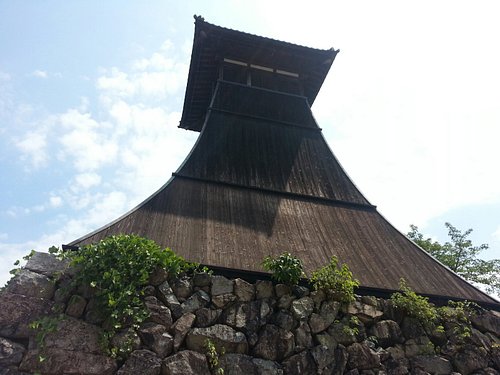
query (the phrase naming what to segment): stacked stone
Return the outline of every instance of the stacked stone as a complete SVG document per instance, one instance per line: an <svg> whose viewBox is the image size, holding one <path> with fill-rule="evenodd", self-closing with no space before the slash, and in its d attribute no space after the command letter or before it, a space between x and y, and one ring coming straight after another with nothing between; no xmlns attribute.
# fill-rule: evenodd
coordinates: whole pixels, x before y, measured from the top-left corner
<svg viewBox="0 0 500 375"><path fill-rule="evenodd" d="M11 280L0 297L0 374L24 374L38 372L44 374L210 374L205 343L210 340L221 354L219 366L224 369L224 374L417 374L500 374L500 313L487 310L473 318L470 338L463 342L457 337L456 322L447 322L445 332L426 332L419 322L394 310L390 301L367 296L359 297L348 306L326 299L323 293L299 286L292 287L267 281L247 282L239 278L232 280L223 276L204 273L173 279L160 269L150 276L150 285L146 286L144 301L151 315L132 337L127 337L126 332L120 332L111 340L116 346L131 338L133 350L124 362L119 362L105 355L99 343L105 318L96 310L90 289L69 290L69 273L65 264L46 254L36 252L21 272ZM39 348L34 339L35 332L28 328L28 323L54 311L63 311L66 317L59 322L55 331L46 334L43 348ZM62 272L68 276L53 280ZM441 348L438 355L434 350L435 345Z"/></svg>

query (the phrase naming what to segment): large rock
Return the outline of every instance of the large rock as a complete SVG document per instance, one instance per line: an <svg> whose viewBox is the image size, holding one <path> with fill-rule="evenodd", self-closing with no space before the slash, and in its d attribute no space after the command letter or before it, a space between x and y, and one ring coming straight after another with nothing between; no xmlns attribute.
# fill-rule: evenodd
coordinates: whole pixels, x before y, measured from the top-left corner
<svg viewBox="0 0 500 375"><path fill-rule="evenodd" d="M230 293L214 296L212 298L212 303L216 308L223 309L228 305L236 300L237 298L234 294Z"/></svg>
<svg viewBox="0 0 500 375"><path fill-rule="evenodd" d="M311 332L315 334L319 333L325 330L329 327L330 324L320 315L315 313L312 313L310 318L309 321L309 325L311 329Z"/></svg>
<svg viewBox="0 0 500 375"><path fill-rule="evenodd" d="M293 318L292 314L287 311L281 310L277 312L272 316L271 322L277 326L283 329L290 331L294 328L295 328L295 321Z"/></svg>
<svg viewBox="0 0 500 375"><path fill-rule="evenodd" d="M234 280L234 293L237 298L238 301L245 302L251 301L254 299L255 295L255 287L253 284L249 283L244 280L238 278Z"/></svg>
<svg viewBox="0 0 500 375"><path fill-rule="evenodd" d="M278 363L272 361L259 358L253 358L252 361L255 364L256 368L256 375L283 375L283 371Z"/></svg>
<svg viewBox="0 0 500 375"><path fill-rule="evenodd" d="M9 281L5 289L6 292L24 295L37 298L51 299L53 297L55 290L55 283L47 276L33 272L27 269L21 269L17 275Z"/></svg>
<svg viewBox="0 0 500 375"><path fill-rule="evenodd" d="M405 342L404 346L405 356L411 358L420 355L427 355L434 354L434 346L430 340L427 336L422 336L414 339L410 339Z"/></svg>
<svg viewBox="0 0 500 375"><path fill-rule="evenodd" d="M294 285L292 288L292 292L297 298L301 298L309 295L310 293L310 291L308 287L298 285Z"/></svg>
<svg viewBox="0 0 500 375"><path fill-rule="evenodd" d="M254 348L253 352L255 356L274 361L280 361L292 354L295 347L294 335L290 332L271 324L267 324L260 333L258 341Z"/></svg>
<svg viewBox="0 0 500 375"><path fill-rule="evenodd" d="M270 308L262 308L263 303L262 299L249 302L238 302L227 308L223 312L221 318L221 322L243 332L253 332L259 329L262 325L266 323L268 315L261 316L261 312L270 313Z"/></svg>
<svg viewBox="0 0 500 375"><path fill-rule="evenodd" d="M86 306L85 311L84 317L86 321L92 324L101 324L105 321L106 317L106 315L97 299L95 298L90 298Z"/></svg>
<svg viewBox="0 0 500 375"><path fill-rule="evenodd" d="M201 352L205 352L205 343L207 339L211 340L214 344L217 350L221 351L223 347L227 353L237 353L246 354L248 350L248 345L247 340L244 334L236 331L227 325L217 324L213 326L205 328L194 328L187 334L186 343L187 348L193 350Z"/></svg>
<svg viewBox="0 0 500 375"><path fill-rule="evenodd" d="M179 352L176 354L165 359L162 364L162 375L210 375L210 373L206 357L202 354L191 350L185 350Z"/></svg>
<svg viewBox="0 0 500 375"><path fill-rule="evenodd" d="M256 294L256 298L258 299L273 298L275 295L274 286L272 282L263 280L258 280L255 285Z"/></svg>
<svg viewBox="0 0 500 375"><path fill-rule="evenodd" d="M437 375L444 375L452 373L452 366L450 362L446 359L435 355L429 355L427 356L418 356L413 358L411 362L413 368L418 368L426 372Z"/></svg>
<svg viewBox="0 0 500 375"><path fill-rule="evenodd" d="M69 260L60 260L55 256L51 254L47 253L39 252L34 251L26 263L25 268L31 271L51 277L55 276L58 273L62 273L68 269L69 265Z"/></svg>
<svg viewBox="0 0 500 375"><path fill-rule="evenodd" d="M52 301L45 299L10 293L3 291L0 295L0 336L11 338L28 338L31 332L28 326L31 322L41 317L49 314L53 305Z"/></svg>
<svg viewBox="0 0 500 375"><path fill-rule="evenodd" d="M294 332L295 342L297 349L301 349L310 348L313 346L313 341L310 327L306 321L301 321L303 322L300 322L298 327L296 328Z"/></svg>
<svg viewBox="0 0 500 375"><path fill-rule="evenodd" d="M330 348L323 345L319 345L310 350L310 352L316 364L318 369L321 370L330 365L335 361L335 348Z"/></svg>
<svg viewBox="0 0 500 375"><path fill-rule="evenodd" d="M184 302L181 305L183 313L187 313L194 312L200 308L207 307L210 302L210 297L205 291L200 290L196 292Z"/></svg>
<svg viewBox="0 0 500 375"><path fill-rule="evenodd" d="M184 300L190 297L193 291L193 286L190 278L180 278L180 279L176 279L172 284L171 286L174 293L179 300Z"/></svg>
<svg viewBox="0 0 500 375"><path fill-rule="evenodd" d="M195 314L190 313L186 313L179 318L173 325L171 330L174 335L174 350L177 351L180 347L184 341L186 335L189 330L192 326L196 318Z"/></svg>
<svg viewBox="0 0 500 375"><path fill-rule="evenodd" d="M335 320L339 311L341 304L337 301L325 301L321 304L320 313L319 311L320 316L324 319L328 326L332 324Z"/></svg>
<svg viewBox="0 0 500 375"><path fill-rule="evenodd" d="M349 329L349 325L339 322L336 323L332 324L328 330L328 332L335 340L337 342L343 345L348 346L352 344L357 340L353 330Z"/></svg>
<svg viewBox="0 0 500 375"><path fill-rule="evenodd" d="M331 336L327 333L323 333L321 334L315 335L315 342L320 345L328 347L330 349L334 349L336 348L338 344L332 336Z"/></svg>
<svg viewBox="0 0 500 375"><path fill-rule="evenodd" d="M296 375L294 374L307 375L313 375L317 374L316 365L312 356L308 350L306 350L290 357L282 363L285 374Z"/></svg>
<svg viewBox="0 0 500 375"><path fill-rule="evenodd" d="M364 343L354 343L346 349L349 355L348 364L348 368L353 369L363 370L367 370L376 368L380 367L380 360L379 356L375 353Z"/></svg>
<svg viewBox="0 0 500 375"><path fill-rule="evenodd" d="M275 292L275 294L278 299L285 295L287 295L291 294L292 290L291 287L285 284L277 284L274 286Z"/></svg>
<svg viewBox="0 0 500 375"><path fill-rule="evenodd" d="M480 347L468 347L464 350L461 350L455 353L451 359L455 369L463 375L467 375L472 373L477 370L482 369L488 366L488 358L487 353L485 349Z"/></svg>
<svg viewBox="0 0 500 375"><path fill-rule="evenodd" d="M159 375L161 371L161 361L156 355L156 354L148 350L137 350L132 352L124 364L117 373L117 375L134 375L138 374L145 375Z"/></svg>
<svg viewBox="0 0 500 375"><path fill-rule="evenodd" d="M482 311L482 312L471 317L471 321L473 325L477 327L480 331L485 332L490 332L494 334L498 337L500 337L500 312L494 311Z"/></svg>
<svg viewBox="0 0 500 375"><path fill-rule="evenodd" d="M174 346L174 338L167 332L166 327L160 324L155 323L151 322L147 322L142 325L139 330L139 335L141 338L143 343L150 349L156 353L161 360L172 353Z"/></svg>
<svg viewBox="0 0 500 375"><path fill-rule="evenodd" d="M488 349L490 348L492 343L491 342L489 337L478 330L474 328L471 328L469 340L470 340L470 342L479 347L483 347Z"/></svg>
<svg viewBox="0 0 500 375"><path fill-rule="evenodd" d="M242 354L228 353L220 358L220 362L219 366L224 370L224 375L233 375L250 374L248 375L256 374L256 365L252 361L252 357L248 355Z"/></svg>
<svg viewBox="0 0 500 375"><path fill-rule="evenodd" d="M376 336L378 344L384 348L391 346L397 343L402 343L402 335L401 330L399 326L395 321L389 320L384 320L378 322L371 327L369 331L371 335Z"/></svg>
<svg viewBox="0 0 500 375"><path fill-rule="evenodd" d="M277 362L252 357L248 355L230 353L220 357L220 366L224 371L224 375L243 375L241 374L250 375L282 375L283 371Z"/></svg>
<svg viewBox="0 0 500 375"><path fill-rule="evenodd" d="M0 368L5 367L12 365L16 365L20 363L25 352L25 348L21 345L5 338L0 337Z"/></svg>
<svg viewBox="0 0 500 375"><path fill-rule="evenodd" d="M321 290L315 290L310 293L310 296L313 300L315 304L315 309L318 310L320 309L321 305L326 299L326 294L323 290L319 289ZM331 301L334 302L336 301ZM340 307L340 302L339 305Z"/></svg>
<svg viewBox="0 0 500 375"><path fill-rule="evenodd" d="M227 279L226 277L218 275L214 275L216 276L212 276L212 280L211 293L212 297L215 296L224 294L233 293L233 291L234 285L233 280Z"/></svg>
<svg viewBox="0 0 500 375"><path fill-rule="evenodd" d="M403 336L407 339L414 339L426 335L426 332L420 321L415 318L407 316L403 318L401 325L401 329Z"/></svg>
<svg viewBox="0 0 500 375"><path fill-rule="evenodd" d="M290 307L292 303L296 298L294 295L284 295L280 298L279 298L277 306L281 309L288 310Z"/></svg>
<svg viewBox="0 0 500 375"><path fill-rule="evenodd" d="M495 345L497 346L492 347L491 351L491 355L493 362L497 369L500 369L500 345Z"/></svg>
<svg viewBox="0 0 500 375"><path fill-rule="evenodd" d="M314 309L314 301L309 297L303 297L293 301L290 309L296 320L307 320L312 313Z"/></svg>
<svg viewBox="0 0 500 375"><path fill-rule="evenodd" d="M87 303L86 299L81 296L77 295L72 295L68 302L65 312L68 315L75 318L80 318L83 314L85 310Z"/></svg>
<svg viewBox="0 0 500 375"><path fill-rule="evenodd" d="M200 273L195 273L193 277L193 282L194 286L199 287L209 287L211 284L212 275L210 273L204 272L198 272Z"/></svg>
<svg viewBox="0 0 500 375"><path fill-rule="evenodd" d="M390 358L386 361L384 363L386 370L387 374L390 375L403 375L408 374L410 373L409 366L410 368L409 361L409 360L403 357L398 359L394 358Z"/></svg>
<svg viewBox="0 0 500 375"><path fill-rule="evenodd" d="M168 281L164 281L157 287L158 293L158 298L170 309L172 314L175 319L178 319L183 313L181 304L173 292Z"/></svg>
<svg viewBox="0 0 500 375"><path fill-rule="evenodd" d="M52 348L44 348L42 353L37 350L29 350L24 357L19 367L20 371L37 372L47 375L72 374L85 375L110 375L116 373L117 365L115 360L107 356L76 351ZM39 360L42 355L43 361Z"/></svg>
<svg viewBox="0 0 500 375"><path fill-rule="evenodd" d="M201 309L196 310L195 315L196 315L195 326L198 327L207 327L216 323L216 322L222 314L222 310L220 309L201 308Z"/></svg>
<svg viewBox="0 0 500 375"><path fill-rule="evenodd" d="M168 329L171 327L173 321L170 309L166 306L161 303L155 296L149 296L144 298L145 305L150 314L148 321L160 324L164 326Z"/></svg>
<svg viewBox="0 0 500 375"><path fill-rule="evenodd" d="M83 321L68 317L57 322L57 328L52 332L46 333L44 340L44 348L57 349L61 349L65 350L99 354L104 354L100 341L102 334L102 329L96 326Z"/></svg>
<svg viewBox="0 0 500 375"><path fill-rule="evenodd" d="M369 324L378 319L383 315L383 312L381 311L375 306L356 300L348 305L345 311L348 314L354 315L358 317L364 324Z"/></svg>
<svg viewBox="0 0 500 375"><path fill-rule="evenodd" d="M347 350L344 346L340 345L335 349L334 359L334 363L332 365L328 366L326 370L324 372L325 374L340 375L344 374L344 372L346 368L348 360L348 354ZM329 372L327 371L330 370Z"/></svg>

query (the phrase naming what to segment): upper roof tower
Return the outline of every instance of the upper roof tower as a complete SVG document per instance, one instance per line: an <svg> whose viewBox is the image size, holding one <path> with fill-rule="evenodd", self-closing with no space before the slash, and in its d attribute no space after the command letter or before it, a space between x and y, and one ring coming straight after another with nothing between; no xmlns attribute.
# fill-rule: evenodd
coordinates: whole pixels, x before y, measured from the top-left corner
<svg viewBox="0 0 500 375"><path fill-rule="evenodd" d="M189 73L182 117L179 127L191 130L200 131L205 119L205 115L218 80L225 80L262 88L286 92L307 97L310 106L314 101L338 51L333 49L321 50L297 45L237 31L206 23L202 17L195 16L195 32Z"/></svg>

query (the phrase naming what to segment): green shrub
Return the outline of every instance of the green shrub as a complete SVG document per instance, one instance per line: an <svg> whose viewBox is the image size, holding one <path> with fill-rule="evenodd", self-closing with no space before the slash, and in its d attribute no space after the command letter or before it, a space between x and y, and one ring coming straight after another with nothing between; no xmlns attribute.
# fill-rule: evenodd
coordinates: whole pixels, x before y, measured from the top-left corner
<svg viewBox="0 0 500 375"><path fill-rule="evenodd" d="M416 319L426 328L434 329L438 317L437 310L433 305L428 302L428 298L417 294L407 285L405 279L400 279L399 287L403 293L397 292L393 293L390 298L396 308L406 313L407 315Z"/></svg>
<svg viewBox="0 0 500 375"><path fill-rule="evenodd" d="M338 259L333 255L329 264L317 270L312 273L311 281L315 290L323 290L330 298L347 303L354 301L355 299L354 289L359 285L359 281L353 278L352 272L351 272L346 264L339 265Z"/></svg>
<svg viewBox="0 0 500 375"><path fill-rule="evenodd" d="M458 343L463 343L472 335L472 324L470 319L477 314L477 310L481 308L476 303L468 301L448 301L448 305L439 308L437 312L441 321L450 323L454 325L453 333Z"/></svg>
<svg viewBox="0 0 500 375"><path fill-rule="evenodd" d="M275 258L268 256L265 258L262 264L264 269L268 271L272 272L272 277L275 281L289 285L295 285L299 283L300 278L304 276L303 267L301 262L298 258L294 256L289 253L284 253L279 256Z"/></svg>
<svg viewBox="0 0 500 375"><path fill-rule="evenodd" d="M106 327L109 327L105 334L109 340L116 331L124 327L136 328L147 318L149 314L141 298L143 294L142 288L148 284L150 274L159 267L167 270L170 277L174 277L182 272L193 270L196 266L187 262L168 248L163 249L152 240L133 235L119 235L106 238L98 243L86 246L76 251L62 254L62 256L71 259L71 263L79 270L73 280L74 286L85 285L90 285L94 291L98 308L106 318ZM122 351L112 348L111 353L117 353Z"/></svg>
<svg viewBox="0 0 500 375"><path fill-rule="evenodd" d="M219 353L214 343L210 339L206 339L204 343L204 348L205 346L207 360L212 374L217 375L224 375L224 369L220 367L220 356L223 356L225 354L225 350L223 347Z"/></svg>

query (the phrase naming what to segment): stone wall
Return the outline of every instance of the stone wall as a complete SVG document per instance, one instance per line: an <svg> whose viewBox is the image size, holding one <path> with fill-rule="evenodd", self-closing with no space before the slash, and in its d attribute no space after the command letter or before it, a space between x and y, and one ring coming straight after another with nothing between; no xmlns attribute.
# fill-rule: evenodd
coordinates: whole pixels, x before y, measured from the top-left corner
<svg viewBox="0 0 500 375"><path fill-rule="evenodd" d="M442 374L500 374L500 313L491 311L482 311L472 319L471 334L465 341L460 337L456 322L446 322L444 331L427 333L419 322L394 310L390 301L364 296L347 306L325 299L324 293L312 291L305 287L289 287L267 281L247 282L241 279L232 280L219 275L202 274L171 280L162 271L150 276L150 285L145 288L145 303L151 315L132 338L133 350L126 360L118 361L107 356L100 342L104 317L96 310L90 290L69 290L69 274L54 281L65 265L49 254L35 253L24 268L14 277L0 294L0 374L211 374L205 344L209 338L221 354L219 366L227 374ZM64 311L65 318L57 321L56 327L45 335L42 349L37 343L34 330L29 328L29 323L55 311ZM124 340L124 335L120 332L111 340L116 344Z"/></svg>

